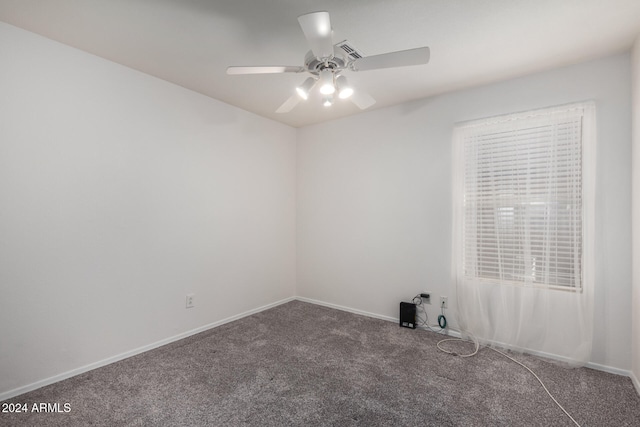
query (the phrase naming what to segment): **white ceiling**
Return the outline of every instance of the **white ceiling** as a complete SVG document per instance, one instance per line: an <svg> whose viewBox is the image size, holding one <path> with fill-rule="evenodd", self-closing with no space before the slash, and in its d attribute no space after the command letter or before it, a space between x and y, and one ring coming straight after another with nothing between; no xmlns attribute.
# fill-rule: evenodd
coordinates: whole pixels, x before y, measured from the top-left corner
<svg viewBox="0 0 640 427"><path fill-rule="evenodd" d="M293 93L294 87L306 78L301 74L229 76L224 73L228 65L301 65L308 47L296 16L312 11L325 10L330 11L335 43L346 38L366 56L424 46L431 47L431 61L427 65L361 72L344 72L354 86L366 91L378 101L371 109L392 105L449 91L519 76L628 50L640 31L640 0L259 0L0 0L0 20L116 62L255 113L297 127L346 116L360 112L351 102L338 101L330 108L322 107L318 99L311 98L289 113L279 115L274 111Z"/></svg>

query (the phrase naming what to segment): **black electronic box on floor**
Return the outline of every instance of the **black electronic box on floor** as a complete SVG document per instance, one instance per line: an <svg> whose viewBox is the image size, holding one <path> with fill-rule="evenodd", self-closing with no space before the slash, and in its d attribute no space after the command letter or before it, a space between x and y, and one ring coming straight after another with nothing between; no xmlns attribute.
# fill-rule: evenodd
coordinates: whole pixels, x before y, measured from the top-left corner
<svg viewBox="0 0 640 427"><path fill-rule="evenodd" d="M412 303L400 302L400 311L399 326L414 329L416 328L416 305Z"/></svg>

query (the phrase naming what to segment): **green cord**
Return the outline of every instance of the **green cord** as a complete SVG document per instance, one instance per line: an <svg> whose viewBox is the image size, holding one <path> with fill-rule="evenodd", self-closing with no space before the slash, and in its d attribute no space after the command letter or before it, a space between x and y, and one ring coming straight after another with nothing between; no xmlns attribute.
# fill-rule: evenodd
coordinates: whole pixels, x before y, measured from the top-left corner
<svg viewBox="0 0 640 427"><path fill-rule="evenodd" d="M444 315L439 315L438 318L438 324L441 329L447 328L446 327L447 323L446 318Z"/></svg>

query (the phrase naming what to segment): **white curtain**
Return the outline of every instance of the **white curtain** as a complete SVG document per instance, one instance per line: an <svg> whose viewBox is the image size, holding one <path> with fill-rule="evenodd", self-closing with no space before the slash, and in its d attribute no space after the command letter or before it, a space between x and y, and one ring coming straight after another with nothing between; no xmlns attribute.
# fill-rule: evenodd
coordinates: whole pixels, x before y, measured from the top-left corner
<svg viewBox="0 0 640 427"><path fill-rule="evenodd" d="M468 122L456 126L453 139L454 205L452 273L455 286L457 319L463 335L479 340L481 344L498 346L548 355L578 366L590 360L593 328L595 146L596 138L594 103L582 103Z"/></svg>

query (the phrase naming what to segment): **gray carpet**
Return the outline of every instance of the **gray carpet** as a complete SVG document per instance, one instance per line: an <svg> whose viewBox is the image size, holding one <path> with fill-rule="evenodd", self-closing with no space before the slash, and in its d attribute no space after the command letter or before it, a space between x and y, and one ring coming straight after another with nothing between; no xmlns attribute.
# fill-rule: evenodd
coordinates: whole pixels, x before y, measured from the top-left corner
<svg viewBox="0 0 640 427"><path fill-rule="evenodd" d="M486 348L471 358L460 358L438 351L435 344L443 337L435 333L401 328L395 324L310 304L294 301L151 351L14 398L7 402L33 402L70 403L69 413L42 413L0 414L0 426L146 425L161 426L205 425L216 426L252 425L257 426L309 425L354 426L569 426L574 425L552 402L532 375L511 361ZM640 399L629 378L587 369L565 369L551 362L527 355L516 355L538 374L558 400L584 426L640 426ZM465 344L451 343L463 353Z"/></svg>

